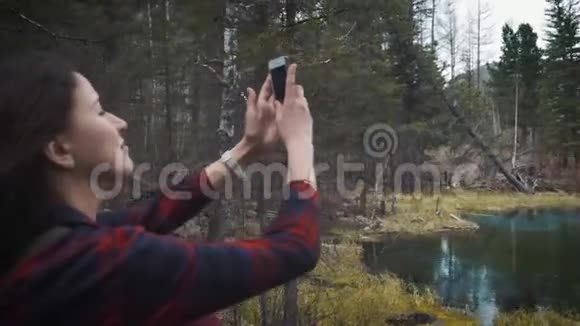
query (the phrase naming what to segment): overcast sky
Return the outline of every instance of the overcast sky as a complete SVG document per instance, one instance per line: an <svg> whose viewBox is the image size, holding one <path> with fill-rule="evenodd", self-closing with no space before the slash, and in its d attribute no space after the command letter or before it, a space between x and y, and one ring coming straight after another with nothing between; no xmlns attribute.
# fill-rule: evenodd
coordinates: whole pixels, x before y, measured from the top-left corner
<svg viewBox="0 0 580 326"><path fill-rule="evenodd" d="M539 45L544 46L544 36L546 0L481 0L482 7L488 6L490 9L490 19L486 22L482 23L483 26L487 25L492 27L490 33L491 39L491 43L485 47L485 53L482 54L482 61L490 61L499 59L501 51L501 29L504 23L508 23L516 29L519 24L526 22L530 24L539 35ZM459 32L462 33L466 30L462 24L466 23L469 8L476 17L478 0L457 0L457 12L460 25ZM447 0L441 0L440 3L444 4Z"/></svg>

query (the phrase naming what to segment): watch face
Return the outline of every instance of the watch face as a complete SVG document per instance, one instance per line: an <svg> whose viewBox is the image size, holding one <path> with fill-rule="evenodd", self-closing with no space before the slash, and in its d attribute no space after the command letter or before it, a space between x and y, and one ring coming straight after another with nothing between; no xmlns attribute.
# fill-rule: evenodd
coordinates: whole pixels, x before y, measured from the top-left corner
<svg viewBox="0 0 580 326"><path fill-rule="evenodd" d="M231 158L231 151L229 150L225 152L224 152L221 157L222 160L225 161L230 160Z"/></svg>

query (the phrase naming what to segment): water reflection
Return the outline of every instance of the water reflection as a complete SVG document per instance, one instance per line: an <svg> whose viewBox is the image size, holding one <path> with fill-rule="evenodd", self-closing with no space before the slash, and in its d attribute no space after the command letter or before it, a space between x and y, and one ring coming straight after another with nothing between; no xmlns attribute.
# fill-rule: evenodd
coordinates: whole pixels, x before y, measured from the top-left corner
<svg viewBox="0 0 580 326"><path fill-rule="evenodd" d="M374 272L390 271L408 280L433 287L446 304L471 310L478 315L484 325L490 325L499 310L505 311L518 308L551 307L558 310L573 310L580 307L580 231L580 214L576 212L546 211L526 211L494 216L473 216L469 218L480 224L480 229L475 233L445 234L427 237L400 239L388 239L380 244L364 244L365 261Z"/></svg>

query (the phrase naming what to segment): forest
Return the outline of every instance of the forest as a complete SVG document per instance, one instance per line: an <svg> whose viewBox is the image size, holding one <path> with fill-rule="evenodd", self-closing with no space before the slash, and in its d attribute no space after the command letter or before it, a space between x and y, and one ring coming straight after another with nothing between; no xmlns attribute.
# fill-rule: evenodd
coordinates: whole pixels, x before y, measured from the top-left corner
<svg viewBox="0 0 580 326"><path fill-rule="evenodd" d="M429 290L390 274L376 276L361 265L358 244L390 235L430 234L443 230L478 230L477 224L464 218L463 212L496 212L514 209L580 207L580 11L578 0L546 0L544 44L530 23L501 26L501 35L493 34L493 11L486 0L468 0L469 15L459 11L456 0L254 0L67 0L1 0L0 5L0 56L31 49L52 50L75 62L98 90L104 108L129 121L127 138L134 162L151 164L151 169L137 183L141 192L128 191L106 203L113 209L140 199L156 189L156 180L163 167L176 162L191 170L212 162L239 140L242 134L247 86L258 90L268 71L267 61L283 54L298 64L298 80L304 87L314 121L315 160L327 168L317 176L323 201L324 251L320 266L310 275L220 313L227 325L418 325L421 318L442 320L444 325L479 325L472 312L448 307ZM194 239L223 240L256 236L276 213L283 176L273 176L272 191L266 191L264 178L254 177L249 198L242 195L242 185L236 182L234 196L215 203L180 229L176 235ZM580 320L561 311L539 312L530 309L497 315L496 324L530 325L544 318L565 324ZM487 60L485 54L493 40L501 39L501 56L496 60ZM264 157L262 163L284 162L283 148L275 155ZM361 166L343 175L345 162Z"/></svg>

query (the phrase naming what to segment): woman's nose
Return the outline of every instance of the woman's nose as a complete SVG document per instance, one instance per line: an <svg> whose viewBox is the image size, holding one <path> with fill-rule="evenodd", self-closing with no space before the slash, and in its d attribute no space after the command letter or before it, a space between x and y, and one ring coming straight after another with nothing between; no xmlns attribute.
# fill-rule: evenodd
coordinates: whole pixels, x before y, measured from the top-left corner
<svg viewBox="0 0 580 326"><path fill-rule="evenodd" d="M111 116L113 123L117 129L121 131L125 131L127 129L128 125L126 121L117 116L113 114L111 114Z"/></svg>

